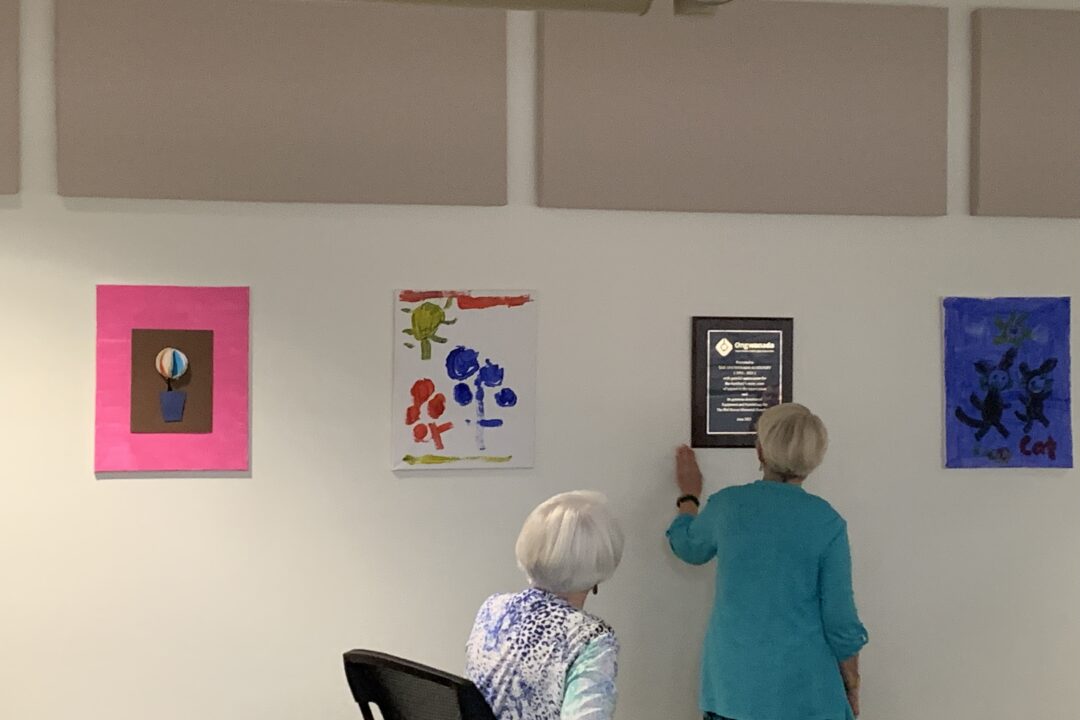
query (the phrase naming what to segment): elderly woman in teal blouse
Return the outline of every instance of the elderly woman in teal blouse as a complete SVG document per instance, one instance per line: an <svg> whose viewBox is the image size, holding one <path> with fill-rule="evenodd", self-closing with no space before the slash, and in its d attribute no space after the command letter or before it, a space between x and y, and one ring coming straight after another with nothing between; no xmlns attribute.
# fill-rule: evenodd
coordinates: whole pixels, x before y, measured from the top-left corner
<svg viewBox="0 0 1080 720"><path fill-rule="evenodd" d="M716 492L699 512L702 477L692 450L684 445L677 452L678 513L667 533L672 550L682 561L697 565L717 559L715 603L706 635L701 672L701 706L707 720L849 720L859 713L858 654L869 638L858 616L853 597L850 552L845 520L824 500L803 490L803 481L823 460L828 441L824 423L802 405L783 403L764 412L758 422L757 451L763 473L762 480Z"/></svg>

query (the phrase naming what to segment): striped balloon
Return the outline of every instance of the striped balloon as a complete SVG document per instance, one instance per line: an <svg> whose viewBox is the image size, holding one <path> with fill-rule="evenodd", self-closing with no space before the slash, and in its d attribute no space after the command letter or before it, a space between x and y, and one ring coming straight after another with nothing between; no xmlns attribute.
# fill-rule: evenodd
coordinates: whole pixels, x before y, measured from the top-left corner
<svg viewBox="0 0 1080 720"><path fill-rule="evenodd" d="M156 367L157 371L162 377L172 380L179 378L187 372L189 364L188 360L185 354L179 350L171 347L166 347L158 353L156 360Z"/></svg>

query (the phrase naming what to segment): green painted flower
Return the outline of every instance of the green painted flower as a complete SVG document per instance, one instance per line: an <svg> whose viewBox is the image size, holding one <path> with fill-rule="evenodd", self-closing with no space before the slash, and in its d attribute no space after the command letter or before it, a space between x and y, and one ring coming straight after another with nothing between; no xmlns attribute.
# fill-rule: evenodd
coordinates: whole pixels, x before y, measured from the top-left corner
<svg viewBox="0 0 1080 720"><path fill-rule="evenodd" d="M410 313L411 321L411 328L405 329L403 333L411 336L420 343L422 360L431 360L431 342L446 343L446 338L440 337L437 333L441 325L453 325L457 320L446 320L445 309L431 302L424 302L412 310L403 310ZM412 348L416 346L411 343L405 343L406 346ZM449 307L450 301L449 299L446 307Z"/></svg>
<svg viewBox="0 0 1080 720"><path fill-rule="evenodd" d="M1027 314L1014 312L1006 316L995 318L994 323L998 331L993 340L994 345L1008 344L1018 348L1025 342L1032 338L1032 330L1027 324Z"/></svg>

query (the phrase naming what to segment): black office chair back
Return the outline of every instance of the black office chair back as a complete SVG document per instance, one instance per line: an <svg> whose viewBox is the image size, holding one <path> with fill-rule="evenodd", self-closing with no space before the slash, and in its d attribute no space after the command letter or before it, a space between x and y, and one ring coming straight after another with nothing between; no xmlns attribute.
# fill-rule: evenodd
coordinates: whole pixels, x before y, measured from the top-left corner
<svg viewBox="0 0 1080 720"><path fill-rule="evenodd" d="M381 653L362 650L354 650L344 654L345 671L351 691L362 712L364 720L375 720L370 705L376 706L385 720L496 720L486 701L474 685L466 679L406 660Z"/></svg>

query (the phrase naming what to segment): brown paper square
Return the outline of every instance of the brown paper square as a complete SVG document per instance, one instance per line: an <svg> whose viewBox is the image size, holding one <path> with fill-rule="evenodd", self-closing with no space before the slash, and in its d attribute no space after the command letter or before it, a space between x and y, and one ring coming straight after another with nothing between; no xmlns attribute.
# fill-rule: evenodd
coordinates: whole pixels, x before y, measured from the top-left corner
<svg viewBox="0 0 1080 720"><path fill-rule="evenodd" d="M131 406L131 433L158 433L191 434L212 432L213 392L213 332L208 330L176 330L132 329ZM164 347L175 347L188 357L189 368L186 374L172 383L173 389L186 392L187 396L182 421L167 423L162 416L159 399L160 393L167 390L166 380L156 371L156 357Z"/></svg>

